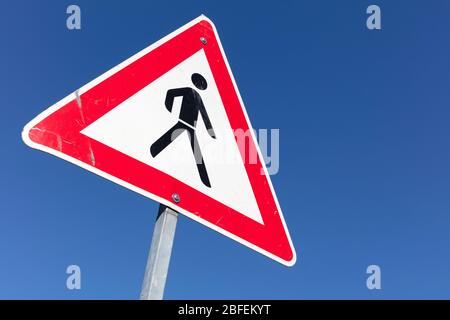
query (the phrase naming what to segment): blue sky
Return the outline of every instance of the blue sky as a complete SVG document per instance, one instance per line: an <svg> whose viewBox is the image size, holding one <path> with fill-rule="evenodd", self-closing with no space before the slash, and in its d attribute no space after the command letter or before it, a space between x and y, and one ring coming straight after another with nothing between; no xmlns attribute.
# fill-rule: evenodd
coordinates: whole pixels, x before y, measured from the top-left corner
<svg viewBox="0 0 450 320"><path fill-rule="evenodd" d="M0 84L2 96L0 207L0 298L79 299L138 299L157 207L156 203L64 161L27 147L20 138L22 127L38 113L104 72L202 13L214 21L254 128L280 128L280 172L271 177L300 259L294 267L287 268L185 217L179 219L165 297L169 299L222 298L276 299L347 298L450 298L450 196L449 104L450 100L450 25L448 1L256 1L19 1L4 1L1 12ZM82 30L70 32L66 27L66 7L72 3L80 5L82 13ZM382 13L382 30L371 31L366 28L366 8L371 4L380 5ZM382 274L382 290L368 290L366 286L366 267L371 264L380 265ZM82 290L66 289L66 266L78 264L82 272Z"/></svg>

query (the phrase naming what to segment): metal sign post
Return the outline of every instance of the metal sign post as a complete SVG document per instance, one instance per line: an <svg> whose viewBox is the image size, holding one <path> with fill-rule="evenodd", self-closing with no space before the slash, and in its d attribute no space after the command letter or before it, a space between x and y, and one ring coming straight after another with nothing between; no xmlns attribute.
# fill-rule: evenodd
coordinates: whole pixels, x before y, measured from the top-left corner
<svg viewBox="0 0 450 320"><path fill-rule="evenodd" d="M154 229L143 282L140 298L142 300L160 300L163 298L165 285L167 276L175 233L178 216L177 212L163 205L160 205L159 210Z"/></svg>

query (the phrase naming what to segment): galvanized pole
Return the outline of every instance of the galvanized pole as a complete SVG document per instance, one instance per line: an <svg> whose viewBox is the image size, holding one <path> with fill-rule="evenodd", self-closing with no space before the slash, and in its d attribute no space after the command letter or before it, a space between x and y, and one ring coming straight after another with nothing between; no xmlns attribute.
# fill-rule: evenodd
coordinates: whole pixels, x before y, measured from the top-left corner
<svg viewBox="0 0 450 320"><path fill-rule="evenodd" d="M156 220L150 249L145 272L140 298L142 300L161 300L163 297L170 259L171 255L177 220L178 216L177 212L163 205L160 205L158 215Z"/></svg>

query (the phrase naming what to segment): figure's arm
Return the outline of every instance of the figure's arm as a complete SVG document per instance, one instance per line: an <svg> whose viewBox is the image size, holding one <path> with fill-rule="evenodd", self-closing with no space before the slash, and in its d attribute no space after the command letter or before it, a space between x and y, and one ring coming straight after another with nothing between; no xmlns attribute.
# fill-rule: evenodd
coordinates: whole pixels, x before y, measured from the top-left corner
<svg viewBox="0 0 450 320"><path fill-rule="evenodd" d="M183 88L179 88L177 89L171 89L167 91L165 102L165 105L169 112L173 111L172 110L174 99L175 97L184 95L184 91Z"/></svg>
<svg viewBox="0 0 450 320"><path fill-rule="evenodd" d="M202 101L200 101L199 111L200 111L202 117L207 130L209 135L213 138L216 139L216 136L211 123L208 115Z"/></svg>

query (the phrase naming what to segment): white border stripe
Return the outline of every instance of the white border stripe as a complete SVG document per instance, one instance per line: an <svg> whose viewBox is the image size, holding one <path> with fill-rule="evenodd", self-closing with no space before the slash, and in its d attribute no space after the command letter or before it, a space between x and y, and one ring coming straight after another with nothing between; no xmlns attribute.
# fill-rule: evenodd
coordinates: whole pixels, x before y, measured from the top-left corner
<svg viewBox="0 0 450 320"><path fill-rule="evenodd" d="M38 115L25 126L22 132L22 139L28 146L51 154L72 163L120 185L169 207L173 208L188 217L230 238L272 259L286 266L293 266L296 262L297 256L277 198L269 175L266 166L262 163L263 169L266 176L279 213L280 218L290 245L294 257L289 261L284 260L267 251L262 249L247 241L236 236L235 235L212 224L187 211L173 203L139 188L87 164L51 148L33 142L29 137L29 132L31 128L75 98L75 94L73 93L64 98ZM87 84L78 90L80 96L95 86L154 49L158 47L199 22L204 20L211 24L216 38L234 87L240 102L249 128L252 128L250 121L230 67L224 51L216 28L213 22L204 15L200 16L146 48L119 64ZM250 129L260 160L264 159L259 148L254 131Z"/></svg>

